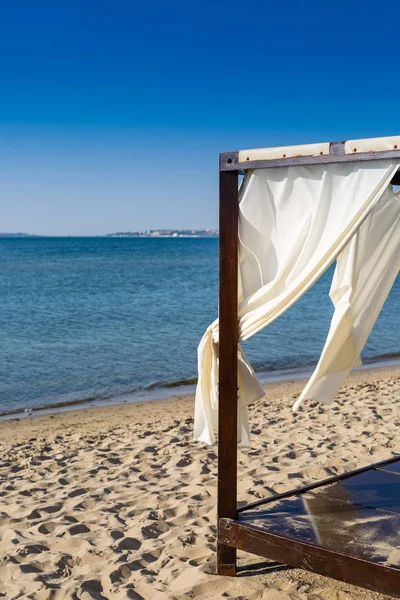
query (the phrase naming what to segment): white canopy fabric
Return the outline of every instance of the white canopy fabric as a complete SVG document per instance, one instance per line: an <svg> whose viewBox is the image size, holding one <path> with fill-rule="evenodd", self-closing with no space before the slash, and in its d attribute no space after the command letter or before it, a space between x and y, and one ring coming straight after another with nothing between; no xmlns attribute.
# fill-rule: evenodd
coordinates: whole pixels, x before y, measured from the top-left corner
<svg viewBox="0 0 400 600"><path fill-rule="evenodd" d="M331 296L336 308L331 328L323 354L310 384L300 399L320 396L325 401L334 395L344 377L356 362L399 268L398 231L399 200L393 195L382 197L399 165L398 159L367 162L259 169L247 172L240 190L239 221L239 341L246 340L280 316L311 287L339 255ZM218 319L208 328L199 345L198 354L199 377L196 392L194 438L210 444L215 443L215 430L218 418ZM246 411L246 405L265 394L239 345L238 360L238 440L241 445L249 445L249 429ZM371 300L363 289L366 281L372 281L369 289L376 291L373 282L384 282ZM338 359L338 349L345 347L348 358L342 365ZM348 281L352 282L352 292L346 293ZM369 269L373 278L369 279Z"/></svg>
<svg viewBox="0 0 400 600"><path fill-rule="evenodd" d="M326 404L333 400L343 380L354 367L361 365L360 354L368 338L399 271L400 265L400 198L387 188L349 243L338 257L330 292L330 297L335 307L328 336L316 369L293 408L295 411L304 399L315 399Z"/></svg>

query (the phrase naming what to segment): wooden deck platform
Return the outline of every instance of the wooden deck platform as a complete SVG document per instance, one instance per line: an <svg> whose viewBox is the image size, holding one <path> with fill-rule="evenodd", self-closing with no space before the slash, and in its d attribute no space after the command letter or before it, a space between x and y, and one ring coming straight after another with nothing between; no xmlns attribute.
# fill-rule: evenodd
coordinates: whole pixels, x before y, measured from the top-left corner
<svg viewBox="0 0 400 600"><path fill-rule="evenodd" d="M256 502L239 509L237 519L219 519L219 541L224 544L296 567L302 568L400 598L400 458L395 458L268 499Z"/></svg>

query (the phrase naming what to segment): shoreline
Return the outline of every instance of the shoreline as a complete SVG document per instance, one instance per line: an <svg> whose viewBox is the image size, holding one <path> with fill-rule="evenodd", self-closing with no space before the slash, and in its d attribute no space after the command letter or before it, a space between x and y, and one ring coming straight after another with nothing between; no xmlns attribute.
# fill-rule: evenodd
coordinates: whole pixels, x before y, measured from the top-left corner
<svg viewBox="0 0 400 600"><path fill-rule="evenodd" d="M149 393L149 397L131 400L122 400L95 402L97 401L72 403L58 408L50 407L40 409L25 411L21 413L0 416L0 431L3 425L12 422L16 423L41 419L45 421L58 417L73 417L89 413L95 415L110 414L127 410L131 414L137 411L140 415L152 410L152 407L164 407L168 409L171 405L179 411L182 404L194 406L195 386L183 386L178 393L177 388L169 395L159 396ZM277 375L267 380L259 378L266 393L265 400L270 395L280 395L288 389L295 390L292 395L293 401L301 392L312 372L290 370L286 377ZM345 380L339 391L351 382L357 382L382 377L400 377L400 362L381 361L383 362L364 365L353 370ZM293 402L289 406L291 410Z"/></svg>
<svg viewBox="0 0 400 600"><path fill-rule="evenodd" d="M0 422L15 419L23 419L35 415L47 415L107 406L114 406L147 402L164 401L179 397L194 395L196 386L197 378L187 379L160 385L152 385L135 391L102 398L86 398L61 401L46 405L42 404L36 406L12 409L8 411L0 411ZM275 383L302 380L308 380L311 376L316 365L305 367L296 367L272 370L261 370L255 372L263 386ZM353 369L353 373L373 369L400 368L400 355L396 354L386 354L369 359L364 359L363 366Z"/></svg>

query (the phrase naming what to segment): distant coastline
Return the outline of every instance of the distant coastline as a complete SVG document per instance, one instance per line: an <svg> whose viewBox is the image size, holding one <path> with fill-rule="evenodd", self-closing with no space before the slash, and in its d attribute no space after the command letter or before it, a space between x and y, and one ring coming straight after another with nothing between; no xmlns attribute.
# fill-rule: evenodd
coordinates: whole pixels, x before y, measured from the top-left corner
<svg viewBox="0 0 400 600"><path fill-rule="evenodd" d="M143 237L147 238L164 237L162 238L169 237L173 238L182 237L218 237L219 234L217 230L177 229L158 229L156 230L147 230L135 232L125 231L127 232L118 232L106 235L106 237Z"/></svg>
<svg viewBox="0 0 400 600"><path fill-rule="evenodd" d="M102 235L84 236L49 236L25 233L20 232L14 233L4 233L0 232L0 238L20 238L33 237L37 238L52 237L89 237L136 238L218 238L220 233L216 230L206 229L155 229L157 230L130 231L110 233Z"/></svg>
<svg viewBox="0 0 400 600"><path fill-rule="evenodd" d="M29 237L45 237L43 236L19 232L13 233L4 233L0 232L0 237L2 238L6 237L6 238L10 237L14 238Z"/></svg>

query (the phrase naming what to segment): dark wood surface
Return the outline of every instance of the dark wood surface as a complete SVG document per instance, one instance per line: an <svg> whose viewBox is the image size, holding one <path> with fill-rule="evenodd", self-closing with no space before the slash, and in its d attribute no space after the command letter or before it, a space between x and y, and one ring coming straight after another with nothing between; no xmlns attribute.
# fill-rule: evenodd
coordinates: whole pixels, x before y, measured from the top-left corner
<svg viewBox="0 0 400 600"><path fill-rule="evenodd" d="M222 518L220 525L220 535L225 544L234 546L235 548L286 564L294 567L301 568L359 586L391 595L395 597L400 597L400 569L385 565L381 562L374 562L339 551L322 547L297 539L289 539L285 536L255 527L248 522L244 523Z"/></svg>
<svg viewBox="0 0 400 600"><path fill-rule="evenodd" d="M247 512L239 515L237 522L243 525L250 525L271 533L286 537L291 540L297 540L330 550L339 552L395 568L400 569L399 549L400 543L400 515L347 502L331 499L321 494L306 493L273 503L265 508Z"/></svg>
<svg viewBox="0 0 400 600"><path fill-rule="evenodd" d="M220 239L219 322L219 393L218 452L218 499L217 504L218 520L223 517L236 519L237 493L237 348L238 326L238 171L220 172ZM236 549L217 542L217 570L220 575L236 575Z"/></svg>
<svg viewBox="0 0 400 600"><path fill-rule="evenodd" d="M302 487L269 497L246 504L238 509L238 513L250 510L256 507L267 504L276 500L286 498L296 494L303 493L352 477L358 474L366 472L373 468L388 470L391 465L400 462L399 456L398 455L391 458L369 465L360 468L355 470L330 477L320 481L311 483Z"/></svg>
<svg viewBox="0 0 400 600"><path fill-rule="evenodd" d="M400 477L396 474L387 471L375 469L371 469L367 471L340 481L332 485L321 487L310 492L312 494L326 497L348 502L357 505L373 508L377 508L397 513L400 513Z"/></svg>
<svg viewBox="0 0 400 600"><path fill-rule="evenodd" d="M268 499L262 503L254 503L239 512L236 519L221 519L219 523L219 535L220 543L296 567L302 568L400 598L400 460L397 456L372 465Z"/></svg>
<svg viewBox="0 0 400 600"><path fill-rule="evenodd" d="M389 464L384 465L378 468L378 470L381 470L386 471L400 475L400 459L399 461Z"/></svg>

